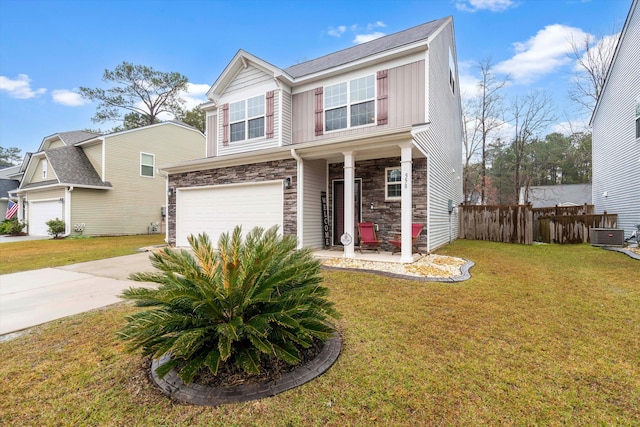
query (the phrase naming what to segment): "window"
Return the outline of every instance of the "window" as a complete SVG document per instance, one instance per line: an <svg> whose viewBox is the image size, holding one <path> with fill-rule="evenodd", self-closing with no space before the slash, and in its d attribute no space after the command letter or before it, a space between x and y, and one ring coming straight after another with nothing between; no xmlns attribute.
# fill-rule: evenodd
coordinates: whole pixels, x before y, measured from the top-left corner
<svg viewBox="0 0 640 427"><path fill-rule="evenodd" d="M265 99L264 95L255 97L229 104L230 142L264 137L265 133Z"/></svg>
<svg viewBox="0 0 640 427"><path fill-rule="evenodd" d="M47 160L43 160L42 163L42 179L46 179L47 177L48 165Z"/></svg>
<svg viewBox="0 0 640 427"><path fill-rule="evenodd" d="M452 52L450 46L449 49L449 80L450 88L452 92L452 94L455 94L455 72L454 74L455 66L455 61L454 63Z"/></svg>
<svg viewBox="0 0 640 427"><path fill-rule="evenodd" d="M635 121L636 125L636 138L640 138L640 98L639 96L636 100L636 109L635 107L636 119Z"/></svg>
<svg viewBox="0 0 640 427"><path fill-rule="evenodd" d="M385 187L386 191L385 198L388 199L399 199L401 196L401 167L396 167L394 168L385 168Z"/></svg>
<svg viewBox="0 0 640 427"><path fill-rule="evenodd" d="M375 80L374 75L371 75L349 81L326 87L324 91L325 125L325 130L329 131L375 123Z"/></svg>
<svg viewBox="0 0 640 427"><path fill-rule="evenodd" d="M154 154L140 153L140 175L148 177L154 177Z"/></svg>

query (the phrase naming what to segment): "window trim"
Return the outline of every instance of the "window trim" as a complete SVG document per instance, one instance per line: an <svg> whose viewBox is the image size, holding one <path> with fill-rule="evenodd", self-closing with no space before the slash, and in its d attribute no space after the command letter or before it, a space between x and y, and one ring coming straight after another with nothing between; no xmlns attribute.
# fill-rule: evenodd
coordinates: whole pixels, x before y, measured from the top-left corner
<svg viewBox="0 0 640 427"><path fill-rule="evenodd" d="M42 167L42 179L47 179L48 171L48 163L46 159L43 159L41 163Z"/></svg>
<svg viewBox="0 0 640 427"><path fill-rule="evenodd" d="M396 170L400 171L400 176L402 176L401 166L394 166L385 168L384 174L385 184L385 201L397 201L401 200L401 196L389 196L389 185L400 185L400 193L402 193L402 181L388 181L388 175L389 177L388 170Z"/></svg>
<svg viewBox="0 0 640 427"><path fill-rule="evenodd" d="M266 114L266 98L265 94L260 94L258 95L242 99L229 103L229 143L239 143L245 141L255 140L266 137L266 127L267 123ZM261 135L253 137L249 137L249 122L263 118L263 130ZM249 116L249 101L256 98L261 98L262 102L262 114L251 116ZM237 104L243 102L244 104L244 119L232 121L231 118L231 111L232 105ZM232 136L233 134L231 130L233 125L241 123L244 123L244 138L240 139L234 140Z"/></svg>
<svg viewBox="0 0 640 427"><path fill-rule="evenodd" d="M338 132L355 128L359 128L377 125L377 111L377 76L375 72L332 84L323 86L322 105L323 109L322 111L323 133L329 133ZM351 86L353 82L366 78L372 78L373 97L362 100L352 101L351 96ZM356 105L364 104L370 102L373 104L373 120L369 123L358 125L351 125L352 108ZM326 96L328 88L334 87L346 83L347 86L346 91L346 102L327 108ZM329 130L327 128L327 112L346 107L346 115L347 123L346 127Z"/></svg>
<svg viewBox="0 0 640 427"><path fill-rule="evenodd" d="M150 153L142 152L140 152L140 165L139 172L141 177L148 178L154 178L155 176L155 155ZM147 155L145 156L151 156L152 160L152 164L151 165L143 163L143 156ZM143 166L150 167L151 167L151 175L147 175L143 174Z"/></svg>

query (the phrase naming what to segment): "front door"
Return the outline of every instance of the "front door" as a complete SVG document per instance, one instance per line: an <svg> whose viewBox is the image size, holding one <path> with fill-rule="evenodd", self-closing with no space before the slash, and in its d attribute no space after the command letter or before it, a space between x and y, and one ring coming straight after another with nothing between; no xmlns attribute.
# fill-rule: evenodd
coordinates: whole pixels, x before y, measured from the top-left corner
<svg viewBox="0 0 640 427"><path fill-rule="evenodd" d="M333 183L333 245L342 245L340 238L344 232L344 180L335 180ZM357 231L357 225L361 220L362 216L361 205L361 193L362 179L355 179L354 186L354 221ZM353 236L355 242L357 236Z"/></svg>

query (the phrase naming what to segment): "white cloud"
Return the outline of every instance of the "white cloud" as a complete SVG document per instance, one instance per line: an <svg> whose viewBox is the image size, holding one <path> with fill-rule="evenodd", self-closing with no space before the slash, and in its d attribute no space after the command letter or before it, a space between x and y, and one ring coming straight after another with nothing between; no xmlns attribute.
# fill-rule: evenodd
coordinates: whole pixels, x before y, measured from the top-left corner
<svg viewBox="0 0 640 427"><path fill-rule="evenodd" d="M385 33L381 32L372 32L374 33L356 35L352 43L359 44L371 41L381 37L385 36Z"/></svg>
<svg viewBox="0 0 640 427"><path fill-rule="evenodd" d="M501 12L513 7L517 6L516 2L512 0L458 0L456 3L456 8L461 11L468 12L475 12L479 10L488 10L492 12Z"/></svg>
<svg viewBox="0 0 640 427"><path fill-rule="evenodd" d="M495 71L499 73L510 74L515 82L525 84L531 83L541 77L552 72L565 65L571 61L568 55L572 50L571 40L580 40L589 35L580 29L557 24L547 26L525 42L517 42L513 44L516 54L511 58L495 65Z"/></svg>
<svg viewBox="0 0 640 427"><path fill-rule="evenodd" d="M331 26L327 32L330 36L339 37L346 32L346 26L342 25L339 26L335 28Z"/></svg>
<svg viewBox="0 0 640 427"><path fill-rule="evenodd" d="M31 80L27 74L19 74L16 80L4 76L0 76L0 90L7 91L10 97L20 99L28 99L36 97L46 92L46 88L32 89L31 86Z"/></svg>
<svg viewBox="0 0 640 427"><path fill-rule="evenodd" d="M207 84L200 84L188 83L187 91L186 94L181 97L186 101L184 106L186 110L190 110L203 103L207 101L206 94L211 86Z"/></svg>
<svg viewBox="0 0 640 427"><path fill-rule="evenodd" d="M369 23L367 26L367 31L371 31L375 28L382 28L386 27L386 23L385 25L382 21L377 21L374 23Z"/></svg>
<svg viewBox="0 0 640 427"><path fill-rule="evenodd" d="M604 66L606 68L610 62L620 36L620 32L612 35L604 36L594 44L593 36L589 35L589 43L592 47L591 57L585 49L581 59L584 64L588 64L591 66L595 66L599 68ZM580 66L578 60L574 64L574 71L580 72L585 70ZM575 40L577 44L583 46L584 44L584 39ZM591 64L595 61L603 61L605 64Z"/></svg>
<svg viewBox="0 0 640 427"><path fill-rule="evenodd" d="M67 106L81 106L89 103L89 101L85 99L78 93L64 89L60 90L56 90L52 91L52 97L55 103Z"/></svg>

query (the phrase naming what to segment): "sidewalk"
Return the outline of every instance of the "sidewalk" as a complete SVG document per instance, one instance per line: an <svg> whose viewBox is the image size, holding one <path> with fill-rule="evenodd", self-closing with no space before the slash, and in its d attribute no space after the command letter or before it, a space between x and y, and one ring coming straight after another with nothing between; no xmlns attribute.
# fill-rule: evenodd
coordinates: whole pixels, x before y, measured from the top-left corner
<svg viewBox="0 0 640 427"><path fill-rule="evenodd" d="M143 285L126 279L132 272L153 271L149 259L149 252L51 268L8 274L0 276L0 335L11 333L64 317L102 307L122 301L118 296L126 288Z"/></svg>

